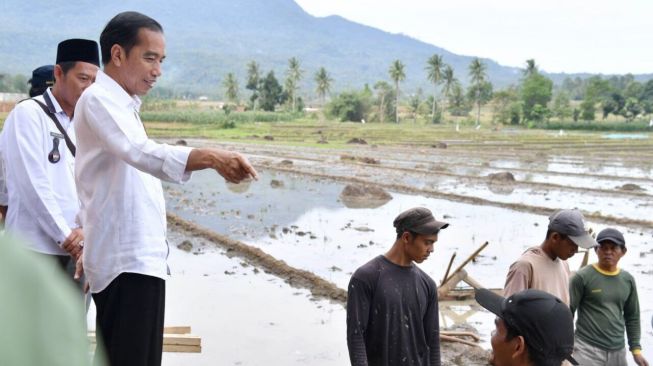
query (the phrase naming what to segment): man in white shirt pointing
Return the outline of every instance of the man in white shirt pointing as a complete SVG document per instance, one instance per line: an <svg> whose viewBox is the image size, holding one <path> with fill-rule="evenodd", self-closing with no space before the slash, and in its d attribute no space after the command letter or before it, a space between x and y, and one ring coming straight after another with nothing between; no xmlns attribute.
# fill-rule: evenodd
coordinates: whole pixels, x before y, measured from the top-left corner
<svg viewBox="0 0 653 366"><path fill-rule="evenodd" d="M239 182L247 178L257 178L256 171L241 154L217 149L195 149L156 143L148 137L139 116L140 96L147 94L161 75L161 64L165 57L165 41L161 25L152 18L136 12L123 12L112 18L101 33L100 42L104 71L98 71L96 83L85 91L75 109L75 128L79 142L76 166L76 181L81 204L80 216L86 235L83 263L96 306L98 331L105 344L110 365L157 365L161 364L165 299L165 279L168 273L166 261L169 250L166 238L166 215L161 180L181 183L188 180L193 170L214 169L229 182Z"/></svg>

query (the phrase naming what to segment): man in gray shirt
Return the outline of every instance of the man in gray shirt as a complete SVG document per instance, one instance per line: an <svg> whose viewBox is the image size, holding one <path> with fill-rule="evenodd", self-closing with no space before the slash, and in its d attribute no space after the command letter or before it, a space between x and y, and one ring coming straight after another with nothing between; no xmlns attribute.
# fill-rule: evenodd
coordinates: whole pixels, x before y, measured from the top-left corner
<svg viewBox="0 0 653 366"><path fill-rule="evenodd" d="M388 252L375 258L356 270L349 283L347 309L347 340L351 364L355 366L391 366L395 365L430 366L441 366L440 354L437 288L435 282L413 262L422 263L432 252L440 230L447 227L448 223L437 221L428 209L419 207L410 209L402 213L394 220L397 236L394 244Z"/></svg>

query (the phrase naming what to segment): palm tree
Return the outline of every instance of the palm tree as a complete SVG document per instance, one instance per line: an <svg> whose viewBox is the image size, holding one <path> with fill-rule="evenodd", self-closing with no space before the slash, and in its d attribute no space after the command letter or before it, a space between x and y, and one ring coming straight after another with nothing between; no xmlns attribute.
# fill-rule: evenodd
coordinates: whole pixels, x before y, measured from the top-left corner
<svg viewBox="0 0 653 366"><path fill-rule="evenodd" d="M253 91L250 99L252 102L252 107L255 111L257 108L259 94L260 72L260 67L257 62L253 60L247 64L247 80L246 89Z"/></svg>
<svg viewBox="0 0 653 366"><path fill-rule="evenodd" d="M446 64L443 74L442 79L443 83L442 92L447 101L450 96L454 86L459 80L455 77L454 71L452 67Z"/></svg>
<svg viewBox="0 0 653 366"><path fill-rule="evenodd" d="M391 65L389 72L391 78L395 83L395 89L396 93L395 98L395 111L396 123L399 123L398 111L399 107L398 102L400 90L399 89L399 83L404 80L406 76L404 69L404 64L399 60L395 60Z"/></svg>
<svg viewBox="0 0 653 366"><path fill-rule="evenodd" d="M434 86L433 102L432 109L432 121L435 121L436 101L437 85L441 83L442 77L442 69L444 65L441 55L432 55L428 60L426 69L428 74L427 78Z"/></svg>
<svg viewBox="0 0 653 366"><path fill-rule="evenodd" d="M325 97L328 92L329 94L331 83L333 80L328 73L324 67L321 67L315 75L315 80L317 85L316 88L316 92L320 98L322 106L325 104Z"/></svg>
<svg viewBox="0 0 653 366"><path fill-rule="evenodd" d="M296 109L296 99L298 88L299 81L301 80L303 72L300 68L300 61L295 57L293 57L288 60L288 69L286 73L286 88L290 94L292 98L292 111L294 112Z"/></svg>
<svg viewBox="0 0 653 366"><path fill-rule="evenodd" d="M478 57L473 59L469 66L469 74L472 84L476 89L477 116L476 121L476 126L480 126L480 114L481 100L480 96L481 88L487 76L486 73L486 67Z"/></svg>
<svg viewBox="0 0 653 366"><path fill-rule="evenodd" d="M529 59L527 60L526 61L526 69L524 70L524 74L527 78L528 77L536 73L537 73L537 66L534 59Z"/></svg>
<svg viewBox="0 0 653 366"><path fill-rule="evenodd" d="M385 81L378 81L374 86L374 88L377 92L377 96L379 100L379 106L378 113L380 122L383 123L386 115L386 97L391 94L391 86Z"/></svg>
<svg viewBox="0 0 653 366"><path fill-rule="evenodd" d="M229 102L236 104L238 104L238 83L234 73L228 73L223 83L226 90L226 95Z"/></svg>

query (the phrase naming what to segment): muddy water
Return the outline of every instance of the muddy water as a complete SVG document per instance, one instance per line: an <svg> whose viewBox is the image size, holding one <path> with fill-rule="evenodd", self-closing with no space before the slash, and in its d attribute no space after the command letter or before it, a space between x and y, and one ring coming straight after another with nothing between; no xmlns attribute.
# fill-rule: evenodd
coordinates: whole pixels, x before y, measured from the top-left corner
<svg viewBox="0 0 653 366"><path fill-rule="evenodd" d="M237 187L229 186L217 179L214 173L199 173L185 186L166 186L168 209L182 217L196 222L202 226L257 247L297 268L305 269L345 289L352 271L373 257L387 250L395 237L390 223L399 211L418 205L429 207L440 217L453 224L441 234L434 255L420 267L439 282L452 254L457 251L457 264L486 240L491 243L477 261L466 268L470 275L487 287L501 287L509 264L527 247L541 243L546 230L547 216L517 212L503 208L475 205L391 192L393 199L384 205L374 209L350 209L338 200L343 184L291 174L263 171L260 181ZM622 261L622 265L634 275L639 285L643 324L646 330L653 311L653 238L650 229L616 227L627 233L629 251ZM458 304L442 307L442 325L465 321L477 327L487 341L492 325L492 317L485 312L479 312L473 304ZM650 333L642 337L644 349L653 349L653 338ZM570 260L571 268L577 268L582 258L578 255ZM564 196L559 196L555 206L563 206L563 202L575 202ZM597 231L604 226L589 222ZM213 291L229 293L218 286Z"/></svg>

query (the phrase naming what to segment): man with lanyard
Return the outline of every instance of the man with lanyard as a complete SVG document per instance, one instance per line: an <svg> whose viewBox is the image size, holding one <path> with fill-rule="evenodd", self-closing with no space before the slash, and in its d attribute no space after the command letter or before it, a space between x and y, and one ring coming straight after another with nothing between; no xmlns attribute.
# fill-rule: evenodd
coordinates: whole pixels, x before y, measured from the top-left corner
<svg viewBox="0 0 653 366"><path fill-rule="evenodd" d="M162 358L163 332L165 305L165 279L169 273L166 261L168 253L166 214L161 179L180 183L188 180L192 171L212 168L228 181L236 183L248 178L257 178L256 171L241 154L212 148L193 149L189 147L161 144L149 139L138 113L141 103L139 97L148 93L162 73L161 64L165 56L165 41L161 25L151 17L135 12L125 12L117 15L106 25L100 36L103 70L98 72L96 82L83 93L75 109L75 129L78 140L75 174L81 206L80 217L86 236L83 263L97 311L97 331L103 340L110 365L160 365Z"/></svg>
<svg viewBox="0 0 653 366"><path fill-rule="evenodd" d="M29 249L57 261L63 268L74 272L74 264L81 254L83 246L83 233L76 223L79 205L74 178L74 137L71 121L76 103L85 88L92 84L99 67L98 47L96 42L82 39L69 39L58 44L56 63L54 70L55 84L42 95L19 102L7 117L2 134L3 159L5 165L9 208L6 223L6 231L25 238Z"/></svg>
<svg viewBox="0 0 653 366"><path fill-rule="evenodd" d="M31 86L29 90L29 94L30 98L43 94L47 88L54 85L54 65L44 65L33 70L32 77L28 82ZM3 160L1 156L2 149L0 145L0 221L4 224L6 217L8 205L8 196L6 186L6 174Z"/></svg>

